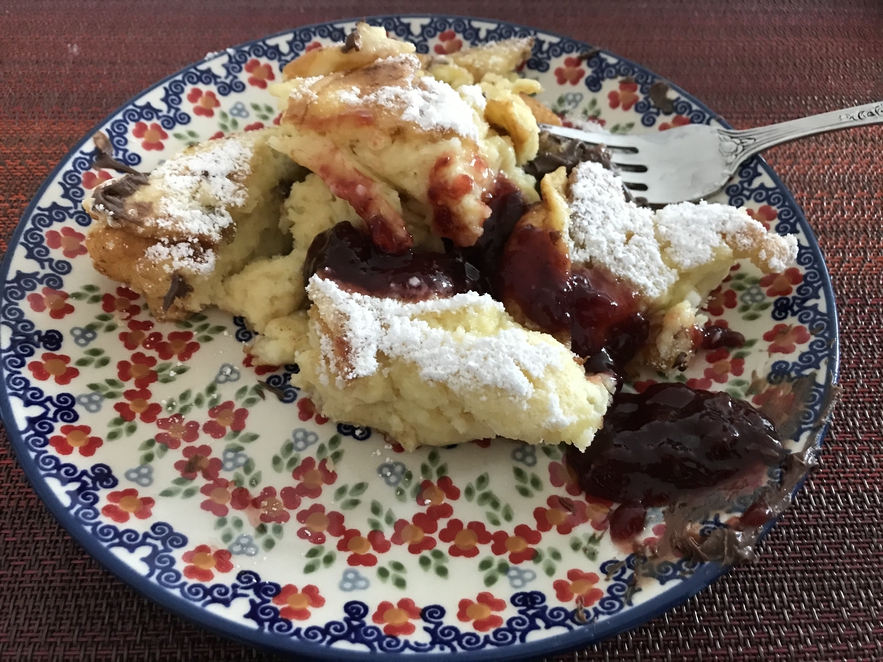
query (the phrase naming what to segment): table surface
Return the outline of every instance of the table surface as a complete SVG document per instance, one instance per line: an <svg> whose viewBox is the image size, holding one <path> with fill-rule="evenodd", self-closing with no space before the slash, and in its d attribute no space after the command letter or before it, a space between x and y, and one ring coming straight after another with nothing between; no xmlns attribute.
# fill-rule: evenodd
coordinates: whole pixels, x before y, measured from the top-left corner
<svg viewBox="0 0 883 662"><path fill-rule="evenodd" d="M740 129L883 99L883 4L878 0L764 2L624 1L469 2L298 0L291 2L128 2L7 0L0 7L0 246L2 251L32 195L69 148L107 113L149 85L210 52L302 24L370 14L439 12L506 19L573 36L638 62L696 95ZM793 193L814 228L831 273L840 314L843 395L825 443L820 466L771 535L761 544L758 563L738 569L673 611L641 627L559 660L883 660L883 409L880 405L883 342L883 126L820 136L773 149L765 156ZM254 660L268 656L200 629L141 597L109 574L62 529L32 491L0 427L0 659L41 660Z"/></svg>

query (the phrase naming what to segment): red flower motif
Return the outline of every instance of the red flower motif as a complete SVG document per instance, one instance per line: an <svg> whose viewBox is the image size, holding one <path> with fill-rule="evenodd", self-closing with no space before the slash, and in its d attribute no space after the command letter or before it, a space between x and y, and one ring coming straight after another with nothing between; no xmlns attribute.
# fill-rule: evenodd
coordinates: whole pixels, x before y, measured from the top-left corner
<svg viewBox="0 0 883 662"><path fill-rule="evenodd" d="M189 360L193 354L200 348L200 344L192 340L194 333L189 331L170 332L167 341L158 342L156 345L156 350L160 358L164 360L168 360L174 357L181 362Z"/></svg>
<svg viewBox="0 0 883 662"><path fill-rule="evenodd" d="M386 539L381 531L375 530L370 531L366 536L362 536L358 529L347 529L342 538L338 541L337 550L348 553L347 563L351 566L375 566L378 558L371 552L386 553L391 547L391 543Z"/></svg>
<svg viewBox="0 0 883 662"><path fill-rule="evenodd" d="M711 379L703 377L704 378L691 378L687 380L686 384L689 388L693 389L704 390L709 390L713 383Z"/></svg>
<svg viewBox="0 0 883 662"><path fill-rule="evenodd" d="M79 375L79 370L68 365L71 359L67 356L48 352L41 354L41 360L28 363L28 368L36 380L45 381L53 378L56 383L60 385L66 385Z"/></svg>
<svg viewBox="0 0 883 662"><path fill-rule="evenodd" d="M459 600L457 618L463 622L471 622L473 627L480 632L485 632L500 627L503 623L502 617L494 613L502 611L506 608L505 600L494 598L491 592L480 592L475 600L465 599Z"/></svg>
<svg viewBox="0 0 883 662"><path fill-rule="evenodd" d="M60 232L53 230L46 231L46 243L49 248L55 249L62 248L64 257L72 259L80 255L86 254L87 250L84 244L85 239L85 235L67 226L61 228Z"/></svg>
<svg viewBox="0 0 883 662"><path fill-rule="evenodd" d="M92 189L103 182L112 178L111 174L105 170L99 169L97 173L91 170L84 172L82 176L82 184L85 189Z"/></svg>
<svg viewBox="0 0 883 662"><path fill-rule="evenodd" d="M208 511L219 517L227 516L228 512L228 504L233 506L233 494L229 487L233 484L225 478L217 478L211 482L205 484L200 488L200 492L208 498L201 503L201 509ZM244 507L238 509L243 510L251 500L249 498Z"/></svg>
<svg viewBox="0 0 883 662"><path fill-rule="evenodd" d="M235 405L233 401L226 401L218 405L209 409L208 414L214 420L208 421L203 424L203 431L216 439L222 438L228 433L228 428L233 431L242 431L245 426L245 422L248 416L248 410L241 408L235 409Z"/></svg>
<svg viewBox="0 0 883 662"><path fill-rule="evenodd" d="M314 41L305 47L305 52L309 52L316 49L321 48L322 46L321 42L317 41Z"/></svg>
<svg viewBox="0 0 883 662"><path fill-rule="evenodd" d="M712 365L704 370L704 378L723 384L727 382L730 374L737 376L742 375L744 370L744 358L730 358L730 349L724 348L721 348L708 352L705 356L706 361Z"/></svg>
<svg viewBox="0 0 883 662"><path fill-rule="evenodd" d="M264 123L259 121L257 122L251 123L245 126L243 130L246 132L251 131L258 130L264 128Z"/></svg>
<svg viewBox="0 0 883 662"><path fill-rule="evenodd" d="M155 332L148 334L147 332L153 328L154 322L147 320L142 321L136 320L129 320L128 325L129 331L124 331L120 333L119 338L127 349L131 351L140 347L147 349L153 349L162 337L162 334Z"/></svg>
<svg viewBox="0 0 883 662"><path fill-rule="evenodd" d="M588 521L589 517L587 503L580 501L575 501L566 497L561 497L557 495L552 495L547 498L548 508L538 507L533 512L539 531L544 532L556 528L559 534L567 535L577 526Z"/></svg>
<svg viewBox="0 0 883 662"><path fill-rule="evenodd" d="M296 480L301 482L294 489L299 496L310 498L316 498L321 494L323 486L333 484L337 478L337 474L327 468L327 460L323 459L317 464L314 457L307 457L292 471L292 477Z"/></svg>
<svg viewBox="0 0 883 662"><path fill-rule="evenodd" d="M584 572L577 569L570 569L567 574L567 580L556 580L553 584L558 600L562 602L568 602L575 599L581 606L586 607L590 606L597 602L605 594L602 590L594 587L599 580L598 574Z"/></svg>
<svg viewBox="0 0 883 662"><path fill-rule="evenodd" d="M213 134L209 137L209 140L215 140L224 137L225 133L224 132L219 130Z"/></svg>
<svg viewBox="0 0 883 662"><path fill-rule="evenodd" d="M308 398L302 398L297 401L298 416L301 421L309 421L314 417L317 424L321 425L327 422L329 419L319 414L313 402Z"/></svg>
<svg viewBox="0 0 883 662"><path fill-rule="evenodd" d="M792 383L784 382L776 386L768 388L752 397L752 402L759 408L778 426L799 412L801 406L797 399L797 395L794 393Z"/></svg>
<svg viewBox="0 0 883 662"><path fill-rule="evenodd" d="M681 115L677 115L672 118L671 122L662 122L659 126L659 130L662 131L669 130L669 129L690 124L691 122L689 118L685 116Z"/></svg>
<svg viewBox="0 0 883 662"><path fill-rule="evenodd" d="M778 353L789 354L795 352L797 344L804 344L808 342L811 336L805 326L801 325L797 325L777 324L769 331L763 335L763 339L771 343L768 349L769 354Z"/></svg>
<svg viewBox="0 0 883 662"><path fill-rule="evenodd" d="M199 88L194 88L187 94L187 100L191 103L195 104L194 109L194 114L211 118L214 114L214 109L221 105L214 91L208 91L204 92Z"/></svg>
<svg viewBox="0 0 883 662"><path fill-rule="evenodd" d="M788 296L793 290L793 286L797 285L803 281L803 275L797 267L790 267L784 273L778 274L768 274L761 278L758 285L768 288L766 291L767 296Z"/></svg>
<svg viewBox="0 0 883 662"><path fill-rule="evenodd" d="M568 83L576 86L582 80L585 75L585 70L581 65L582 63L579 57L569 57L565 59L564 67L556 68L555 73L557 83L561 85Z"/></svg>
<svg viewBox="0 0 883 662"><path fill-rule="evenodd" d="M610 91L608 95L609 106L614 109L621 106L624 111L629 110L640 98L637 92L638 88L638 84L634 82L621 81L617 90Z"/></svg>
<svg viewBox="0 0 883 662"><path fill-rule="evenodd" d="M407 544L409 553L416 554L433 549L436 545L436 540L430 535L436 531L438 526L437 520L425 513L418 513L413 516L411 523L404 519L399 519L394 526L394 532L391 537L391 542L398 545Z"/></svg>
<svg viewBox="0 0 883 662"><path fill-rule="evenodd" d="M117 370L118 378L125 382L133 378L135 387L141 388L145 388L158 379L157 373L152 369L157 363L157 358L148 356L141 352L137 352L132 355L132 361L122 361L118 362Z"/></svg>
<svg viewBox="0 0 883 662"><path fill-rule="evenodd" d="M225 549L212 550L208 545L199 545L194 549L184 553L182 559L187 564L183 571L184 576L202 582L211 581L214 577L214 572L225 573L233 569L233 565L231 561L231 552Z"/></svg>
<svg viewBox="0 0 883 662"><path fill-rule="evenodd" d="M47 287L42 287L42 294L34 293L28 295L27 299L32 309L36 312L42 312L48 309L51 319L61 319L74 311L74 306L67 302L69 296L66 292L60 291Z"/></svg>
<svg viewBox="0 0 883 662"><path fill-rule="evenodd" d="M195 479L198 474L201 474L204 479L212 481L218 478L218 475L222 467L222 463L220 459L211 457L211 447L207 445L202 445L198 447L194 446L186 447L183 452L184 459L175 463L174 467L180 472L182 476L191 480Z"/></svg>
<svg viewBox="0 0 883 662"><path fill-rule="evenodd" d="M281 590L279 594L273 598L273 603L282 606L280 610L280 617L292 620L307 620L311 615L310 608L319 608L325 604L325 598L321 596L318 588L311 584L304 587L302 591L292 584L286 584Z"/></svg>
<svg viewBox="0 0 883 662"><path fill-rule="evenodd" d="M345 534L344 517L340 512L334 511L326 513L324 505L315 503L308 509L300 511L296 517L297 521L305 525L297 531L297 536L314 544L323 544L326 540L326 534L338 537Z"/></svg>
<svg viewBox="0 0 883 662"><path fill-rule="evenodd" d="M637 393L643 393L650 386L657 383L657 381L652 379L645 380L640 380L633 383L633 387Z"/></svg>
<svg viewBox="0 0 883 662"><path fill-rule="evenodd" d="M95 436L89 436L91 432L91 427L86 425L63 425L60 429L61 435L50 436L49 443L60 455L70 455L76 449L80 455L88 457L92 456L99 447L103 445L102 438Z"/></svg>
<svg viewBox="0 0 883 662"><path fill-rule="evenodd" d="M383 625L383 632L390 636L408 635L413 633L417 627L409 620L421 618L421 611L410 598L404 598L399 600L395 606L389 601L381 602L372 617L374 624Z"/></svg>
<svg viewBox="0 0 883 662"><path fill-rule="evenodd" d="M652 535L645 537L641 542L644 547L649 549L653 549L658 545L660 537L662 537L666 531L666 527L665 523L660 523L652 526Z"/></svg>
<svg viewBox="0 0 883 662"><path fill-rule="evenodd" d="M771 222L777 218L778 214L777 210L769 205L763 205L756 210L748 209L745 210L748 215L762 224L763 224L766 229L770 229Z"/></svg>
<svg viewBox="0 0 883 662"><path fill-rule="evenodd" d="M156 425L163 431L155 436L155 441L171 449L176 449L180 446L181 442L190 443L196 440L199 436L199 423L195 421L185 421L181 414L175 414L169 417L157 420Z"/></svg>
<svg viewBox="0 0 883 662"><path fill-rule="evenodd" d="M260 63L258 60L253 58L245 66L245 71L250 74L248 81L249 84L263 89L267 89L267 81L273 81L275 77L271 66L266 63Z"/></svg>
<svg viewBox="0 0 883 662"><path fill-rule="evenodd" d="M110 492L107 497L109 503L103 507L101 511L103 515L119 523L126 523L131 516L141 519L145 519L151 516L151 510L156 501L151 497L139 497L137 489L130 488L120 491Z"/></svg>
<svg viewBox="0 0 883 662"><path fill-rule="evenodd" d="M738 303L738 299L736 291L728 288L726 290L722 284L711 293L705 306L705 310L710 314L714 316L719 316L723 314L725 309L731 309L736 307Z"/></svg>
<svg viewBox="0 0 883 662"><path fill-rule="evenodd" d="M242 364L246 367L253 367L255 374L259 376L277 371L280 366L268 365L263 365L253 366L254 356L250 354L247 354ZM301 419L305 421L309 419Z"/></svg>
<svg viewBox="0 0 883 662"><path fill-rule="evenodd" d="M439 38L442 43L434 45L434 50L438 55L443 55L459 51L462 48L463 44L462 40L456 38L456 33L452 30L447 30L442 32L439 36Z"/></svg>
<svg viewBox="0 0 883 662"><path fill-rule="evenodd" d="M444 529L439 532L438 536L443 542L452 543L448 551L451 556L458 556L470 558L477 556L479 552L478 545L491 543L492 536L486 529L484 524L474 520L464 527L463 522L458 519L450 519Z"/></svg>
<svg viewBox="0 0 883 662"><path fill-rule="evenodd" d="M158 403L151 403L149 400L152 394L150 390L146 389L135 389L131 390L126 390L123 394L127 402L120 402L114 405L114 408L124 420L131 422L138 416L142 422L149 423L154 422L162 411L162 406Z"/></svg>
<svg viewBox="0 0 883 662"><path fill-rule="evenodd" d="M517 525L512 535L502 531L495 532L492 536L492 552L497 556L509 553L509 562L516 564L532 559L536 554L536 550L530 546L539 543L542 537L540 533L523 524Z"/></svg>
<svg viewBox="0 0 883 662"><path fill-rule="evenodd" d="M128 288L120 286L116 288L116 296L109 293L104 294L102 298L102 308L105 313L120 313L124 320L140 313L141 307L133 302L139 298L139 295Z"/></svg>
<svg viewBox="0 0 883 662"><path fill-rule="evenodd" d="M259 495L252 500L251 504L253 508L261 511L260 521L266 523L284 523L290 520L290 514L287 509L295 509L300 505L301 499L290 486L282 489L278 497L275 487L268 486L263 489Z"/></svg>
<svg viewBox="0 0 883 662"><path fill-rule="evenodd" d="M133 134L135 138L142 139L142 147L146 150L160 150L165 149L162 140L168 139L168 135L159 124L155 123L146 124L145 122L137 122L133 130Z"/></svg>
<svg viewBox="0 0 883 662"><path fill-rule="evenodd" d="M423 480L416 497L417 503L422 506L437 506L444 503L445 499L454 500L458 499L460 495L460 490L455 486L449 476L442 476L435 485L431 480Z"/></svg>
<svg viewBox="0 0 883 662"><path fill-rule="evenodd" d="M579 484L577 476L575 472L572 468L565 464L553 461L549 465L549 474L551 484L556 487L564 487L569 495L578 496L582 494L582 489Z"/></svg>

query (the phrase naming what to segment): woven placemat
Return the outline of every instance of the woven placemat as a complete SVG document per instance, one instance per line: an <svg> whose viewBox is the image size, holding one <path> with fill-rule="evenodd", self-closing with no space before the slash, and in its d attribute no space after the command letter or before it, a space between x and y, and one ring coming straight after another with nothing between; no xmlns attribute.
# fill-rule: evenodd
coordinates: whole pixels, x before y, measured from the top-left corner
<svg viewBox="0 0 883 662"><path fill-rule="evenodd" d="M376 1L159 3L5 0L0 12L0 251L37 188L69 147L106 114L150 84L212 51L302 24L379 13L443 12L514 20L589 41L640 63L686 88L735 125L745 127L883 99L883 5L877 0L841 2L798 0L776 6L763 0L719 3L554 1L505 3ZM767 158L793 192L816 232L831 272L840 312L843 396L827 438L820 467L761 548L756 565L738 568L684 605L639 628L559 660L883 660L883 408L880 403L883 349L883 126L809 139L770 151ZM145 599L102 569L57 525L25 479L4 432L0 431L0 660L252 660L270 657L192 626Z"/></svg>

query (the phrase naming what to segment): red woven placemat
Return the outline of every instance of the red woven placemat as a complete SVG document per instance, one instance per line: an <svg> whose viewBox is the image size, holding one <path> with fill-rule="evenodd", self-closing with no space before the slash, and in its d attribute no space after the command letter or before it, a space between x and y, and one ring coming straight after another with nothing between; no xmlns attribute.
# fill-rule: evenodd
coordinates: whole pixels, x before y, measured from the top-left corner
<svg viewBox="0 0 883 662"><path fill-rule="evenodd" d="M883 99L883 5L877 0L841 2L798 0L776 6L763 0L727 3L558 1L489 3L377 1L158 3L5 0L0 11L0 250L43 179L74 143L101 118L143 88L212 51L302 24L379 13L443 12L514 20L588 41L641 63L690 91L739 128ZM840 309L843 396L827 439L820 469L812 475L790 511L762 545L758 564L738 569L684 605L642 627L560 660L883 660L883 408L880 403L883 352L883 126L803 140L768 152L768 159L804 209L826 256ZM103 570L61 529L32 491L13 455L4 431L0 431L0 659L53 660L249 660L269 657L199 629L147 601Z"/></svg>

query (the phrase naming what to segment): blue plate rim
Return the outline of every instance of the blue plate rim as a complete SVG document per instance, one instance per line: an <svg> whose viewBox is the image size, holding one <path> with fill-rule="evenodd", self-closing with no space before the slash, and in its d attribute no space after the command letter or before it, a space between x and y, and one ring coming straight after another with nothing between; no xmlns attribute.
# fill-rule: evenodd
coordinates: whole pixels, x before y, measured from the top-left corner
<svg viewBox="0 0 883 662"><path fill-rule="evenodd" d="M141 576L76 522L42 477L15 428L6 424L7 436L28 480L40 498L62 527L97 561L114 576L138 593L184 619L222 636L259 649L276 653L301 655L308 659L362 662L368 657L390 655L319 645L296 639L281 637L229 621L195 605ZM599 642L650 621L693 597L729 572L730 567L708 562L677 587L647 602L606 618L602 622L533 642L471 652L433 653L421 654L421 659L447 660L454 655L461 662L488 662L494 660L522 660L571 651L579 647ZM761 168L799 213L798 223L804 232L814 259L823 275L822 287L828 306L826 316L831 327L833 340L827 366L823 397L829 399L839 379L840 361L839 323L832 282L817 239L795 197L764 159L757 157ZM227 49L181 68L131 97L94 125L61 159L34 194L7 243L7 250L0 267L0 282L7 281L14 253L25 227L25 222L34 212L42 196L70 158L104 125L135 101L202 62L209 62ZM386 19L439 19L481 21L539 33L574 42L590 50L593 46L579 39L548 30L488 17L418 13L414 14L387 14L340 19L296 26L229 47L232 51L289 34L298 30L341 25L360 20L379 21ZM676 92L729 128L733 127L706 105L671 81L634 62L604 49L600 51L666 82ZM0 415L5 423L14 419L7 388L5 371L0 363ZM827 434L829 422L818 428L813 444L818 448ZM800 491L808 473L792 491L792 496ZM773 528L774 520L765 526L761 539Z"/></svg>

